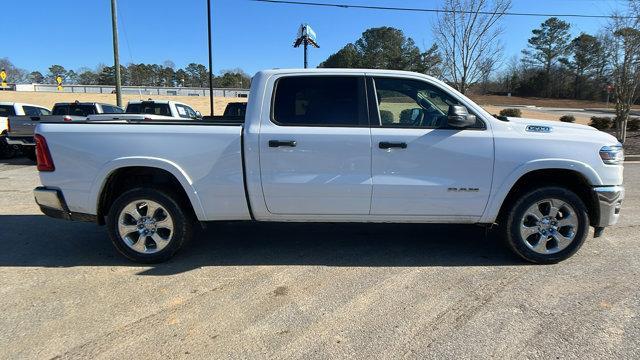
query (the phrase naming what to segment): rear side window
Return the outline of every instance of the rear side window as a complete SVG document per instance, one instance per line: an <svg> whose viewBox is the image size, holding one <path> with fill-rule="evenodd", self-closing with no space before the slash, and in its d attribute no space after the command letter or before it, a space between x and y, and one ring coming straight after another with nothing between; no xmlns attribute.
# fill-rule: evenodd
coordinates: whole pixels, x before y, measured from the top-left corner
<svg viewBox="0 0 640 360"><path fill-rule="evenodd" d="M294 76L279 79L276 84L273 105L273 120L277 125L311 126L368 126L368 119L366 115L366 109L364 85L364 78L356 76Z"/></svg>
<svg viewBox="0 0 640 360"><path fill-rule="evenodd" d="M128 105L125 112L131 114L145 114L156 115L171 116L169 104L163 104L151 102L144 102L142 103L136 103Z"/></svg>
<svg viewBox="0 0 640 360"><path fill-rule="evenodd" d="M87 116L96 113L94 105L72 104L67 105L58 105L54 106L53 111L53 115L61 115L82 116Z"/></svg>
<svg viewBox="0 0 640 360"><path fill-rule="evenodd" d="M0 117L16 116L15 111L13 106L5 105L0 105Z"/></svg>

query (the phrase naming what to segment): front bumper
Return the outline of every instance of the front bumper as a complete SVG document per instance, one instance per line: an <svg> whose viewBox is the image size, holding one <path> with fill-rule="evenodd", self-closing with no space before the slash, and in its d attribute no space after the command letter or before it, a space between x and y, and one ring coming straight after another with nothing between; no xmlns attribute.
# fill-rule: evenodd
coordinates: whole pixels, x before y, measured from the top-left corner
<svg viewBox="0 0 640 360"><path fill-rule="evenodd" d="M623 186L605 186L603 187L594 187L593 190L597 200L598 206L598 216L595 220L594 227L604 227L616 224L619 220L620 210L625 193L625 190Z"/></svg>
<svg viewBox="0 0 640 360"><path fill-rule="evenodd" d="M35 142L34 137L30 136L20 137L13 137L7 136L6 139L7 143L11 145L33 146L35 146Z"/></svg>
<svg viewBox="0 0 640 360"><path fill-rule="evenodd" d="M68 220L78 221L97 222L97 216L89 214L75 212L71 212L68 207L60 190L44 187L38 187L34 189L34 196L36 202L44 214L50 217Z"/></svg>

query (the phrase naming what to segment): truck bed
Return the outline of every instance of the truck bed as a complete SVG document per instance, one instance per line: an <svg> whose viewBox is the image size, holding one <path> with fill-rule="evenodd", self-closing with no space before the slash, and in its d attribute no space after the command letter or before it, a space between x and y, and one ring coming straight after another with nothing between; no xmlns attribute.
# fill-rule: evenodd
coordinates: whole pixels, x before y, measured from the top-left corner
<svg viewBox="0 0 640 360"><path fill-rule="evenodd" d="M112 172L118 168L140 166L153 167L165 170L174 175L187 191L199 221L250 219L244 185L242 158L242 127L240 123L152 120L133 122L115 120L102 122L42 123L36 128L36 133L44 136L52 154L56 171L40 173L42 182L61 189L70 207L70 211L97 215L97 204L95 200Z"/></svg>

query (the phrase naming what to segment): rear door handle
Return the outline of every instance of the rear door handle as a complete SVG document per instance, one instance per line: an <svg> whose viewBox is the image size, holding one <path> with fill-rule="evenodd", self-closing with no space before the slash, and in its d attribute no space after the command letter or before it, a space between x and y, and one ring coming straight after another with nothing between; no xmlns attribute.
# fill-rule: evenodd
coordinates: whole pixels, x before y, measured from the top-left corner
<svg viewBox="0 0 640 360"><path fill-rule="evenodd" d="M269 147L296 147L297 144L296 141L290 140L285 141L277 140L269 140L268 145L269 143Z"/></svg>
<svg viewBox="0 0 640 360"><path fill-rule="evenodd" d="M407 144L404 142L386 142L382 141L384 142L379 142L379 148L381 149L385 149L398 148L405 149L407 148Z"/></svg>

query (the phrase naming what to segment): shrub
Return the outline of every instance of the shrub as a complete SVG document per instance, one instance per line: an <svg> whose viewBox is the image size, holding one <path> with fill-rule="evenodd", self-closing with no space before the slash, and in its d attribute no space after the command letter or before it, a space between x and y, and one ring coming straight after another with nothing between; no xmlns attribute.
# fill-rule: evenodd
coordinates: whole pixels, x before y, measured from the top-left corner
<svg viewBox="0 0 640 360"><path fill-rule="evenodd" d="M636 131L640 130L640 118L636 117L637 118L629 118L627 124L627 130L630 131Z"/></svg>
<svg viewBox="0 0 640 360"><path fill-rule="evenodd" d="M512 108L508 108L501 110L500 113L501 116L512 117L521 117L522 115L521 111L520 109Z"/></svg>
<svg viewBox="0 0 640 360"><path fill-rule="evenodd" d="M575 117L572 115L564 115L558 119L562 122L574 123L575 121Z"/></svg>
<svg viewBox="0 0 640 360"><path fill-rule="evenodd" d="M604 130L609 129L611 128L613 124L613 120L611 118L607 117L599 117L593 116L595 117L592 117L589 125L599 130Z"/></svg>

